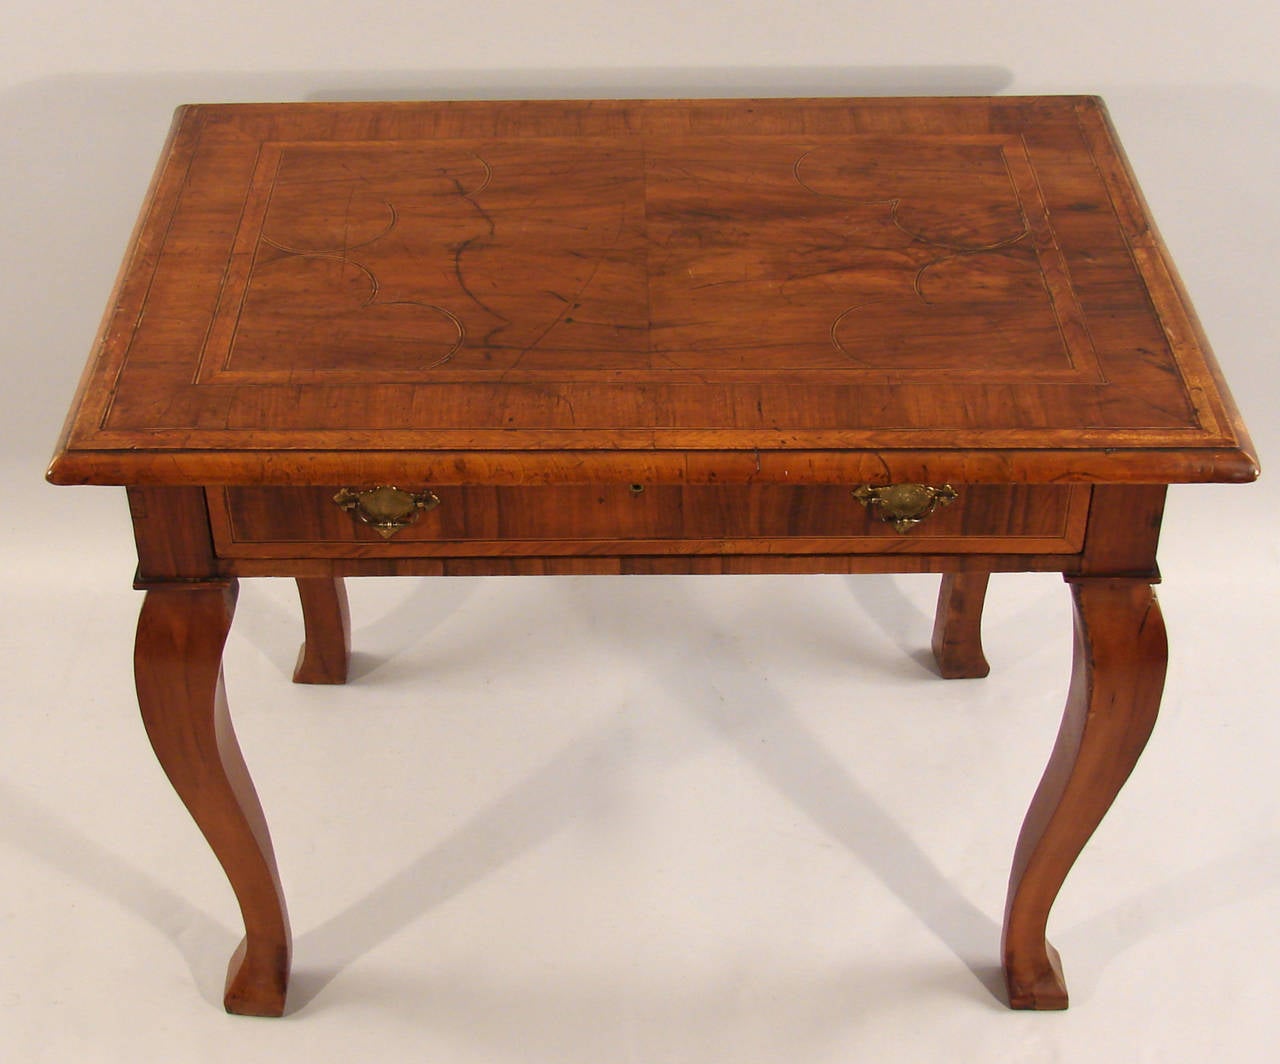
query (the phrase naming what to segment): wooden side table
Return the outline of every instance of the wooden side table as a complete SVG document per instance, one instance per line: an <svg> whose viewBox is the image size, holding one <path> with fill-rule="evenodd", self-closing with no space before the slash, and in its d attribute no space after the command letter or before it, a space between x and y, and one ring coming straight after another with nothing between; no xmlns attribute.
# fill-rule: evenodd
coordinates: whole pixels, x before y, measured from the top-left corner
<svg viewBox="0 0 1280 1064"><path fill-rule="evenodd" d="M1135 764L1156 718L1166 665L1165 633L1152 587L1166 484L1183 481L1251 481L1258 473L1250 443L1097 99L1085 98L329 104L198 106L180 108L49 478L128 487L144 598L135 646L138 701L157 756L229 875L247 931L229 970L227 1009L271 1016L283 1011L290 960L289 929L270 839L222 701L221 658L240 576L296 577L307 633L295 680L342 683L349 659L344 575L937 572L943 574L933 646L943 677L985 675L978 623L991 571L1061 571L1076 606L1075 660L1062 730L1016 847L1005 921L1004 962L1014 1008L1064 1008L1068 997L1045 920L1067 872Z"/></svg>

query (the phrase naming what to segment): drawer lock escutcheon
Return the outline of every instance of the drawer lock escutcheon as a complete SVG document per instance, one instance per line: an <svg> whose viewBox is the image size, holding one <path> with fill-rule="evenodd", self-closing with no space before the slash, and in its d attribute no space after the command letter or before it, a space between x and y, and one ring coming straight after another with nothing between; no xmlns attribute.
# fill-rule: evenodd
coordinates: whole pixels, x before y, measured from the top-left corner
<svg viewBox="0 0 1280 1064"><path fill-rule="evenodd" d="M408 492L394 486L379 485L369 489L342 488L333 497L334 503L359 521L374 528L383 538L389 538L404 528L416 522L421 513L432 509L440 504L440 500L432 491Z"/></svg>
<svg viewBox="0 0 1280 1064"><path fill-rule="evenodd" d="M905 533L921 522L940 507L948 505L957 498L957 492L948 484L937 486L915 483L904 483L877 487L862 485L851 492L859 502L870 511L875 510L882 521L892 524L899 533Z"/></svg>

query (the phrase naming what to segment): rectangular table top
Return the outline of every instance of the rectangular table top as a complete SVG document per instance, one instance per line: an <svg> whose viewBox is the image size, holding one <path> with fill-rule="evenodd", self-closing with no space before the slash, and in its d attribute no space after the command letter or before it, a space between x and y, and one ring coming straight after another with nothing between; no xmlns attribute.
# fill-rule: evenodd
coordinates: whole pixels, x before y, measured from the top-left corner
<svg viewBox="0 0 1280 1064"><path fill-rule="evenodd" d="M1098 100L1085 97L1002 98L255 104L180 108L49 478L62 483L327 483L336 479L524 482L611 479L832 481L905 480L1154 482L1252 479L1252 448Z"/></svg>

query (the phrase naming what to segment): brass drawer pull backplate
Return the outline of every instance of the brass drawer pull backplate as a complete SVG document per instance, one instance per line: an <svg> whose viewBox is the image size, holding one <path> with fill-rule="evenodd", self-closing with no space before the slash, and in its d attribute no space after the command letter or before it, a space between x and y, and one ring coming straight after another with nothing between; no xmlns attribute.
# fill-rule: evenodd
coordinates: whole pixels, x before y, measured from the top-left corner
<svg viewBox="0 0 1280 1064"><path fill-rule="evenodd" d="M869 510L878 510L878 515L882 521L892 524L899 533L905 533L918 524L940 507L948 505L957 498L957 493L948 483L939 487L915 483L903 483L877 487L863 485L853 490L853 496Z"/></svg>
<svg viewBox="0 0 1280 1064"><path fill-rule="evenodd" d="M333 497L334 503L359 521L374 528L383 538L389 538L402 529L416 522L422 512L433 509L440 504L440 499L432 491L408 492L394 486L379 485L369 489L342 488Z"/></svg>

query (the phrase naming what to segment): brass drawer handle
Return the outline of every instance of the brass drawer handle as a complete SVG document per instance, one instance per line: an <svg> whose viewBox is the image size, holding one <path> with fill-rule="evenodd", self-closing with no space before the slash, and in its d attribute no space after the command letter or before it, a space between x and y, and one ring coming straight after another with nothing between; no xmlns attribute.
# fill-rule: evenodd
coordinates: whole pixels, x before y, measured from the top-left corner
<svg viewBox="0 0 1280 1064"><path fill-rule="evenodd" d="M389 538L402 529L416 522L420 514L439 505L441 500L430 490L412 493L393 486L380 485L369 489L342 488L333 497L334 503L359 521L372 527L384 538Z"/></svg>
<svg viewBox="0 0 1280 1064"><path fill-rule="evenodd" d="M892 524L899 533L904 533L922 521L940 507L948 505L957 498L957 493L948 483L939 487L915 483L904 483L878 487L863 485L852 491L853 496L868 509L878 508L881 520Z"/></svg>

